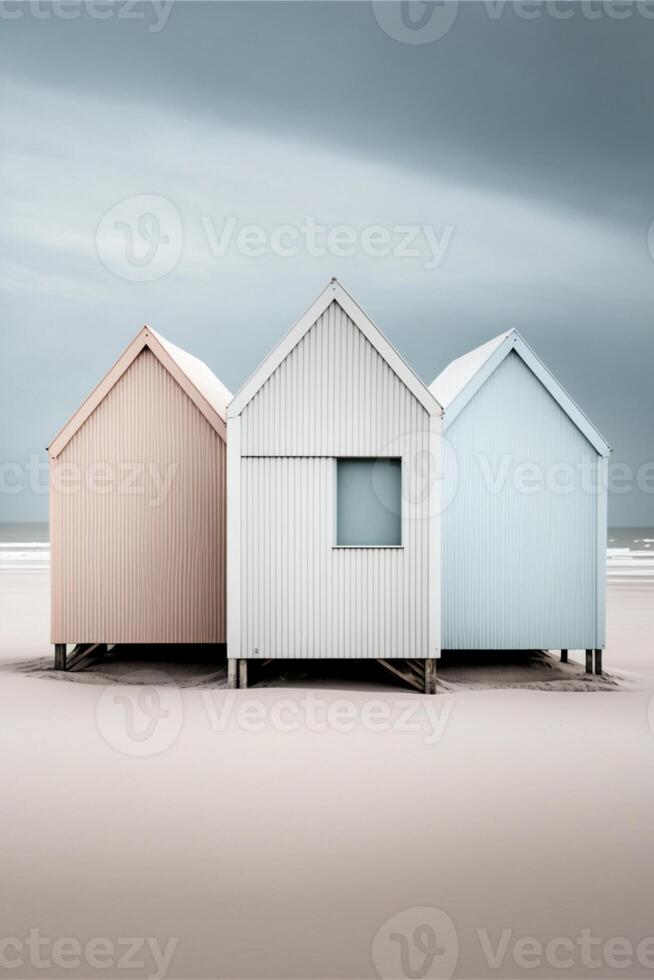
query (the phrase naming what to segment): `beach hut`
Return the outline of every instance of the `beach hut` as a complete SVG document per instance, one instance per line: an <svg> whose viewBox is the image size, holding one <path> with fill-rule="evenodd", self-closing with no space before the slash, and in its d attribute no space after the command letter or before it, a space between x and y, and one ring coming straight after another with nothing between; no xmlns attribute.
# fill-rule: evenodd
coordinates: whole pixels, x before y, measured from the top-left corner
<svg viewBox="0 0 654 980"><path fill-rule="evenodd" d="M510 330L449 364L429 388L444 409L443 428L444 482L442 528L442 642L445 649L467 650L560 649L564 662L570 649L586 649L586 669L590 671L595 650L595 671L601 673L601 652L605 642L606 471L610 447L516 330Z"/></svg>
<svg viewBox="0 0 654 980"><path fill-rule="evenodd" d="M68 662L109 644L224 644L226 639L226 404L232 396L206 365L145 326L50 445L51 635L55 648L55 666L66 669L68 643L77 645Z"/></svg>
<svg viewBox="0 0 654 980"><path fill-rule="evenodd" d="M441 411L438 402L337 280L332 280L235 396L228 409L228 649L230 685L247 686L247 664L253 660L301 658L376 659L427 691L434 690L436 658L440 655L439 586L439 476L437 446Z"/></svg>

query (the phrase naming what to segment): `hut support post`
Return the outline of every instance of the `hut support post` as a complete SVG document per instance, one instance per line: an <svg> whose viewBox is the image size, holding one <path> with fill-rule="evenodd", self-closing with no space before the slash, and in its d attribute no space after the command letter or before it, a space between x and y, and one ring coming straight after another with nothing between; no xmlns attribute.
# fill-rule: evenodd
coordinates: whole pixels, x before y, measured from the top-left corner
<svg viewBox="0 0 654 980"><path fill-rule="evenodd" d="M247 689L248 685L247 670L247 659L239 659L239 687L242 689Z"/></svg>
<svg viewBox="0 0 654 980"><path fill-rule="evenodd" d="M593 671L593 649L586 649L586 673L591 674Z"/></svg>
<svg viewBox="0 0 654 980"><path fill-rule="evenodd" d="M57 643L55 646L54 669L57 670L66 670L66 658L67 648L66 644Z"/></svg>
<svg viewBox="0 0 654 980"><path fill-rule="evenodd" d="M433 658L429 658L425 660L425 675L424 690L425 694L436 694L436 660Z"/></svg>
<svg viewBox="0 0 654 980"><path fill-rule="evenodd" d="M561 649L561 655L560 659L562 663L568 663L568 650L566 649Z"/></svg>
<svg viewBox="0 0 654 980"><path fill-rule="evenodd" d="M596 675L602 675L602 649L596 649L595 652L595 671L594 671Z"/></svg>
<svg viewBox="0 0 654 980"><path fill-rule="evenodd" d="M227 657L227 685L228 689L238 689L238 665L239 661L235 658L231 658Z"/></svg>

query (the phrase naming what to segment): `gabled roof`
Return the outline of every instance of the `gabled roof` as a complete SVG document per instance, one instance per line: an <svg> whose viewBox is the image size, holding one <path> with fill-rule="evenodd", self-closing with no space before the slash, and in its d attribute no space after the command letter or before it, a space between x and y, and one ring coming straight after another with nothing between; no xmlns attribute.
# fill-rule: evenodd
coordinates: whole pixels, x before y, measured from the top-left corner
<svg viewBox="0 0 654 980"><path fill-rule="evenodd" d="M291 328L239 390L228 407L228 417L237 417L254 396L330 305L335 301L366 337L371 344L399 378L423 406L430 415L441 415L441 407L437 400L403 359L399 353L337 280L333 278L309 308Z"/></svg>
<svg viewBox="0 0 654 980"><path fill-rule="evenodd" d="M513 329L498 336L450 363L437 377L430 386L430 390L444 408L444 430L448 427L487 379L511 352L515 351L540 381L600 455L607 456L612 452L603 437L554 377L517 330Z"/></svg>
<svg viewBox="0 0 654 980"><path fill-rule="evenodd" d="M429 387L446 411L453 402L509 335L509 333L504 333L450 362Z"/></svg>
<svg viewBox="0 0 654 980"><path fill-rule="evenodd" d="M55 459L143 350L147 347L178 383L222 439L226 440L226 407L231 398L230 393L204 362L176 346L146 325L140 331L113 366L56 436L48 448L50 457Z"/></svg>
<svg viewBox="0 0 654 980"><path fill-rule="evenodd" d="M231 393L205 363L193 355L175 345L150 327L146 328L152 337L156 338L180 368L222 419L226 420L226 407L233 397Z"/></svg>

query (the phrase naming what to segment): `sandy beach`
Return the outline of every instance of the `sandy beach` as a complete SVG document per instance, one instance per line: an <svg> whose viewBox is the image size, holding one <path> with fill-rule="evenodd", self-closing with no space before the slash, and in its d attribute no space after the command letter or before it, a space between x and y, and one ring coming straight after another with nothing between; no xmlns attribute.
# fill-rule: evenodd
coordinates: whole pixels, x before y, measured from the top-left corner
<svg viewBox="0 0 654 980"><path fill-rule="evenodd" d="M63 678L51 672L48 639L48 555L46 542L5 537L0 563L0 730L5 788L0 815L0 864L2 868L2 976L224 978L427 976L463 977L651 976L654 965L654 841L654 708L654 572L645 531L610 544L606 678L586 677L579 652L564 666L553 657L442 663L439 694L431 700L394 686L376 671L318 677L267 675L250 691L228 692L221 664L122 657ZM436 956L420 952L428 935L436 936Z"/></svg>

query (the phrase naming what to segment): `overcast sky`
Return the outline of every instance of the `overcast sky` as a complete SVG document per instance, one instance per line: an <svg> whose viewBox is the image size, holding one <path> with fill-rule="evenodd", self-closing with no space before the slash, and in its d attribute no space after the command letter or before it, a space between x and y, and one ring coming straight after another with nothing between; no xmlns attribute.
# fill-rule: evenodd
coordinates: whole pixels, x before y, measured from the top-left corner
<svg viewBox="0 0 654 980"><path fill-rule="evenodd" d="M23 469L43 449L145 321L204 360L234 392L325 284L336 274L427 383L453 358L512 326L519 329L615 449L613 459L638 469L654 455L654 241L654 73L654 3L511 4L498 2L437 5L354 2L128 4L118 1L113 7L4 3L0 12L0 120L2 126L0 280L3 300L0 375L0 460ZM0 493L0 520L47 518L47 495L32 491L27 473L23 493ZM654 494L610 494L611 524L654 524ZM4 469L5 487L19 476Z"/></svg>

